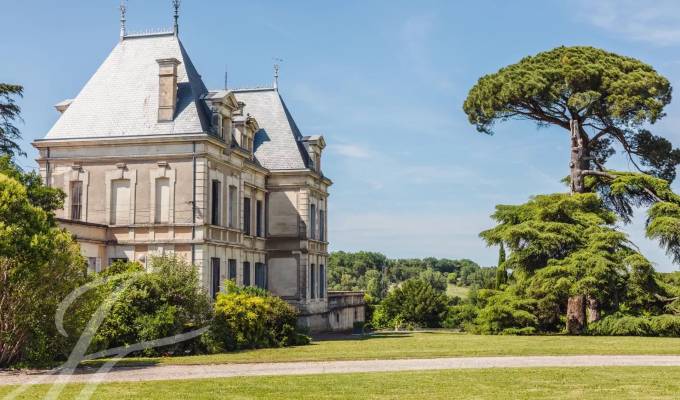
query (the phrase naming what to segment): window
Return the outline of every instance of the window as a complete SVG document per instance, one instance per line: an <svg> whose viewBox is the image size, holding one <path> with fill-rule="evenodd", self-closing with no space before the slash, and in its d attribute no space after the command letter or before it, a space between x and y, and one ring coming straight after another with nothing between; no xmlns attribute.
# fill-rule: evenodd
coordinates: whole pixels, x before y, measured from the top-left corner
<svg viewBox="0 0 680 400"><path fill-rule="evenodd" d="M244 197L243 212L244 223L243 230L246 235L252 235L251 230L251 199L247 197Z"/></svg>
<svg viewBox="0 0 680 400"><path fill-rule="evenodd" d="M222 128L220 136L224 139L228 140L230 138L231 130L231 124L229 119L227 118L223 118L222 121L221 128Z"/></svg>
<svg viewBox="0 0 680 400"><path fill-rule="evenodd" d="M113 180L111 183L111 213L110 217L112 225L124 225L129 224L130 220L130 181L126 179L122 179L120 180Z"/></svg>
<svg viewBox="0 0 680 400"><path fill-rule="evenodd" d="M70 185L71 201L71 220L81 220L82 216L82 181L71 181Z"/></svg>
<svg viewBox="0 0 680 400"><path fill-rule="evenodd" d="M228 189L229 193L228 192L229 200L229 219L228 223L229 227L233 228L237 228L238 206L238 189L236 186L230 185Z"/></svg>
<svg viewBox="0 0 680 400"><path fill-rule="evenodd" d="M256 204L256 235L259 237L263 237L263 202L257 199Z"/></svg>
<svg viewBox="0 0 680 400"><path fill-rule="evenodd" d="M316 292L315 271L315 265L311 263L310 270L310 285L311 299L315 299L316 297Z"/></svg>
<svg viewBox="0 0 680 400"><path fill-rule="evenodd" d="M310 238L312 239L316 239L316 208L315 204L311 204L310 207Z"/></svg>
<svg viewBox="0 0 680 400"><path fill-rule="evenodd" d="M256 263L255 266L255 285L260 288L265 289L267 288L267 276L266 265L262 263Z"/></svg>
<svg viewBox="0 0 680 400"><path fill-rule="evenodd" d="M237 265L237 263L235 259L229 259L228 262L228 279L233 281L235 282L236 281L237 273L236 269Z"/></svg>
<svg viewBox="0 0 680 400"><path fill-rule="evenodd" d="M319 297L324 299L325 295L325 283L326 279L325 274L325 269L324 265L319 265Z"/></svg>
<svg viewBox="0 0 680 400"><path fill-rule="evenodd" d="M325 211L323 210L319 210L319 237L320 241L325 241Z"/></svg>
<svg viewBox="0 0 680 400"><path fill-rule="evenodd" d="M98 266L98 261L97 257L89 257L87 258L88 266L88 273L96 273L100 272Z"/></svg>
<svg viewBox="0 0 680 400"><path fill-rule="evenodd" d="M211 260L212 280L211 295L215 299L220 289L220 259L213 257Z"/></svg>
<svg viewBox="0 0 680 400"><path fill-rule="evenodd" d="M169 223L170 198L170 187L169 178L157 178L155 181L155 223Z"/></svg>
<svg viewBox="0 0 680 400"><path fill-rule="evenodd" d="M109 258L109 265L120 262L122 263L126 263L129 261L127 257L112 257L114 258Z"/></svg>
<svg viewBox="0 0 680 400"><path fill-rule="evenodd" d="M212 181L211 208L211 221L212 225L220 225L220 183L217 179Z"/></svg>
<svg viewBox="0 0 680 400"><path fill-rule="evenodd" d="M251 284L251 277L250 279L251 273L250 262L243 262L243 285L246 286L250 286Z"/></svg>

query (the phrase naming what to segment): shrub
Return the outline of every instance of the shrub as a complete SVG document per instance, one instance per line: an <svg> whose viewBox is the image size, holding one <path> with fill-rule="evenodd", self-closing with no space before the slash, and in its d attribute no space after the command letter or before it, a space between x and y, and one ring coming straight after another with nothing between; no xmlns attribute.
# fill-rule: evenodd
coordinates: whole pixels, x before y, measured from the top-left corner
<svg viewBox="0 0 680 400"><path fill-rule="evenodd" d="M538 322L538 320L533 313L536 303L534 299L521 299L508 292L495 292L489 291L480 293L484 298L484 305L480 310L474 322L474 326L472 330L476 333L489 334L513 334L520 333L524 334L535 333Z"/></svg>
<svg viewBox="0 0 680 400"><path fill-rule="evenodd" d="M468 324L472 323L478 314L478 310L473 304L462 304L449 307L446 319L443 324L443 327L450 329L459 329L464 330Z"/></svg>
<svg viewBox="0 0 680 400"><path fill-rule="evenodd" d="M151 258L148 274L143 272L143 267L137 263L116 263L102 273L102 277L108 277L109 281L100 291L100 301L104 301L121 285L125 285L93 339L92 349L100 350L168 337L198 329L208 325L212 314L209 298L200 284L196 268L177 256L165 256ZM202 350L199 340L194 339L161 348L144 350L142 354L151 356L165 353L176 354L198 353Z"/></svg>
<svg viewBox="0 0 680 400"><path fill-rule="evenodd" d="M594 335L607 336L652 336L675 337L680 337L680 316L665 314L667 315L649 316L628 316L614 315L608 316L597 322L593 323L589 326L589 332Z"/></svg>
<svg viewBox="0 0 680 400"><path fill-rule="evenodd" d="M395 326L396 320L408 326L421 327L440 327L447 310L447 296L434 288L426 281L419 279L410 279L403 283L402 287L398 287L388 294L375 314L381 314L377 317L374 316L374 322L377 318L382 323L387 323L387 325Z"/></svg>
<svg viewBox="0 0 680 400"><path fill-rule="evenodd" d="M59 304L70 292L86 282L86 265L71 235L58 228L53 217L53 209L60 208L64 197L63 192L44 186L38 173L23 173L6 157L0 157L0 368L19 363L35 365L44 365L59 357L63 358L74 344L74 334L78 329L80 302L76 303L70 312L65 315L64 326L70 337L65 337L56 332L55 315Z"/></svg>
<svg viewBox="0 0 680 400"><path fill-rule="evenodd" d="M297 326L298 312L291 306L283 300L261 289L249 287L239 288L231 281L227 283L227 291L218 294L214 307L214 318L209 332L204 336L203 341L211 352L231 351L249 348L279 347L308 344L310 339L298 330Z"/></svg>

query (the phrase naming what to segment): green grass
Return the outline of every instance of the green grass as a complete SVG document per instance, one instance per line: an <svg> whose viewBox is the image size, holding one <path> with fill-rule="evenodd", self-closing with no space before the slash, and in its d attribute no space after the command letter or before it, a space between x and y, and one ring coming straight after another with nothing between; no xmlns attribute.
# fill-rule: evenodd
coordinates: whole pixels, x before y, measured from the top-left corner
<svg viewBox="0 0 680 400"><path fill-rule="evenodd" d="M463 287L451 284L448 284L447 289L447 295L448 295L452 297L459 297L462 299L466 299L468 295L470 289L467 287Z"/></svg>
<svg viewBox="0 0 680 400"><path fill-rule="evenodd" d="M293 376L228 378L217 379L104 384L98 387L92 398L97 400L120 399L266 399L403 399L407 398L440 399L587 399L603 400L652 399L677 399L680 392L680 367L610 367L606 368L571 368L458 370L384 373L340 374ZM18 399L31 399L42 398L47 391L47 387L37 386L22 394ZM74 399L84 385L68 385L58 399ZM10 388L0 387L0 397L8 393Z"/></svg>
<svg viewBox="0 0 680 400"><path fill-rule="evenodd" d="M402 333L382 333L361 339L331 340L314 342L307 346L271 349L263 349L221 354L179 357L149 358L138 358L126 359L125 363L202 364L309 361L416 358L475 356L567 355L599 354L603 355L626 354L680 354L680 338L616 337L562 336L487 336L463 334L441 331L434 332Z"/></svg>

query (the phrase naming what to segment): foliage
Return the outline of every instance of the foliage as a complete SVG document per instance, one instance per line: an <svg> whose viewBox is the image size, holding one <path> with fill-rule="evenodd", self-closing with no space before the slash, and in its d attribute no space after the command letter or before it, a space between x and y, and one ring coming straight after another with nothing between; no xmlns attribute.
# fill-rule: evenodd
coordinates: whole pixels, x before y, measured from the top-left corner
<svg viewBox="0 0 680 400"><path fill-rule="evenodd" d="M473 332L485 334L529 334L537 332L538 319L534 314L536 303L535 299L524 299L517 296L510 291L501 291L485 290L480 292L480 298L483 305L479 310L478 314L474 321L474 325L469 327Z"/></svg>
<svg viewBox="0 0 680 400"><path fill-rule="evenodd" d="M272 295L263 290L250 287L239 288L232 282L226 282L227 290L218 294L215 304L215 314L209 333L205 335L203 339L211 352L231 351L250 348L279 347L308 344L310 339L296 328L298 313L293 307L278 297Z"/></svg>
<svg viewBox="0 0 680 400"><path fill-rule="evenodd" d="M426 282L436 290L444 293L447 289L447 281L445 276L441 272L433 270L430 267L419 273L418 279L422 280Z"/></svg>
<svg viewBox="0 0 680 400"><path fill-rule="evenodd" d="M209 298L201 286L196 268L177 256L151 257L148 270L146 273L142 266L135 262L115 264L100 274L110 279L100 290L100 303L112 296L117 288L121 289L113 305L96 334L92 343L93 350L102 350L122 346L127 346L141 342L168 337L198 329L208 325L212 314ZM150 355L169 353L174 354L196 353L202 351L199 340L191 340L161 348L144 350L143 354Z"/></svg>
<svg viewBox="0 0 680 400"><path fill-rule="evenodd" d="M17 142L22 138L19 130L14 124L16 120L20 120L20 107L16 104L15 97L22 97L23 93L23 87L19 85L0 83L0 155L6 155L13 157L17 155L22 156L27 155L21 149Z"/></svg>
<svg viewBox="0 0 680 400"><path fill-rule="evenodd" d="M469 303L464 303L449 307L446 318L442 325L444 328L464 330L476 319L479 311L477 307Z"/></svg>
<svg viewBox="0 0 680 400"><path fill-rule="evenodd" d="M664 116L664 108L671 100L671 87L669 81L658 73L650 66L633 58L622 56L592 47L577 46L573 47L561 47L524 58L517 63L503 68L493 74L482 77L470 91L463 107L470 121L480 132L491 133L495 122L514 118L534 120L540 126L551 124L570 130L572 120L578 121L580 133L585 140L585 156L593 158L586 163L588 168L598 165L603 165L614 152L613 144L618 142L628 156L637 158L649 174L671 180L675 178L675 167L680 161L680 150L674 149L666 139L653 135L641 127L646 123L653 123Z"/></svg>
<svg viewBox="0 0 680 400"><path fill-rule="evenodd" d="M403 324L416 327L440 327L447 310L447 299L446 295L431 286L429 282L419 279L409 279L400 286L391 291L383 301L376 313L377 317L373 317L375 322L382 322L382 326L393 326Z"/></svg>
<svg viewBox="0 0 680 400"><path fill-rule="evenodd" d="M675 337L680 337L680 316L674 315L642 316L612 315L592 324L589 328L589 332L594 335L609 336L652 336Z"/></svg>
<svg viewBox="0 0 680 400"><path fill-rule="evenodd" d="M381 300L386 296L390 286L397 286L409 279L421 277L428 280L434 287L446 291L446 282L466 286L476 284L481 287L493 287L495 269L482 268L471 260L464 259L458 260L429 258L419 259L390 259L380 253L366 252L349 253L340 251L331 253L328 266L328 286L330 290L363 290L374 299Z"/></svg>
<svg viewBox="0 0 680 400"><path fill-rule="evenodd" d="M10 163L5 162L0 173L0 367L19 362L37 364L45 363L68 352L73 342L73 333L78 316L77 310L68 314L63 324L70 336L66 338L57 333L54 319L59 302L73 290L85 282L85 264L71 235L59 229L47 211L40 208L40 193L50 192L38 180L29 186L23 186L22 181L30 179ZM10 176L18 176L18 180Z"/></svg>
<svg viewBox="0 0 680 400"><path fill-rule="evenodd" d="M499 249L499 259L498 264L496 268L496 272L495 289L501 289L502 285L506 284L508 279L507 272L505 265L506 256L505 249L502 242Z"/></svg>

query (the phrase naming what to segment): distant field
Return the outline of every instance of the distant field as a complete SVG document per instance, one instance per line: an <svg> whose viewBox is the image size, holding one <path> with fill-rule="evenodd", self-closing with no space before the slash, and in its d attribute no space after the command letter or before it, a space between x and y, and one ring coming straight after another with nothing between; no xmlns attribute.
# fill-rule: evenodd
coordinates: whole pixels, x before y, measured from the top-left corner
<svg viewBox="0 0 680 400"><path fill-rule="evenodd" d="M459 297L463 299L466 299L468 295L469 289L468 287L464 287L458 286L452 284L448 284L447 290L447 294L450 296L455 297Z"/></svg>
<svg viewBox="0 0 680 400"><path fill-rule="evenodd" d="M454 370L415 372L310 375L296 376L227 378L218 379L105 384L98 387L92 398L99 400L126 399L260 399L311 399L315 400L356 399L404 399L408 398L439 399L553 399L561 400L590 399L596 400L677 399L680 392L680 367L609 367L605 368L571 368ZM32 388L17 398L22 400L41 398L47 393L47 386ZM83 385L68 385L59 399L75 399ZM10 388L0 386L0 397L8 393Z"/></svg>
<svg viewBox="0 0 680 400"><path fill-rule="evenodd" d="M598 354L602 355L617 354L680 354L680 338L560 336L487 336L454 333L446 331L427 332L379 333L366 338L353 338L338 340L317 341L307 346L273 349L261 349L222 354L179 357L125 359L125 363L202 364L342 360L420 358L471 356L571 355Z"/></svg>

